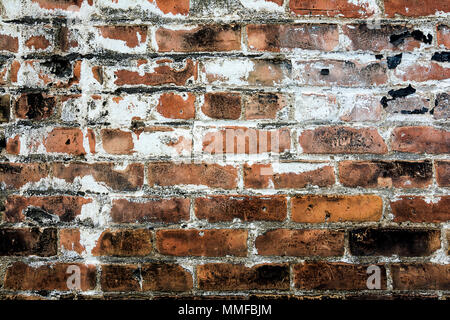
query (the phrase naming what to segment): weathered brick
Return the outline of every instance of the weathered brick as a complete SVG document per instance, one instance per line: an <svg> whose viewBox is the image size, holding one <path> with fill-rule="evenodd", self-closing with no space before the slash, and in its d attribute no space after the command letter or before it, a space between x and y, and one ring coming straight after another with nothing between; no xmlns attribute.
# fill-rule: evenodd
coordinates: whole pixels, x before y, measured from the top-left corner
<svg viewBox="0 0 450 320"><path fill-rule="evenodd" d="M435 161L436 175L436 180L439 186L445 187L449 187L450 185L450 161L447 161L444 160L440 161Z"/></svg>
<svg viewBox="0 0 450 320"><path fill-rule="evenodd" d="M244 95L243 100L243 104L245 111L245 119L249 120L258 119L276 119L279 112L285 109L288 105L288 97L285 95L277 93L258 92L253 94Z"/></svg>
<svg viewBox="0 0 450 320"><path fill-rule="evenodd" d="M152 232L147 229L134 229L124 230L107 230L102 233L97 241L96 247L92 251L93 256L144 256L149 255L152 251Z"/></svg>
<svg viewBox="0 0 450 320"><path fill-rule="evenodd" d="M10 112L11 100L10 95L0 95L0 124L9 122L10 118L10 116L11 110Z"/></svg>
<svg viewBox="0 0 450 320"><path fill-rule="evenodd" d="M436 95L435 102L435 106L430 113L433 113L433 117L438 120L443 119L441 120L446 120L450 118L450 95L446 93L439 93Z"/></svg>
<svg viewBox="0 0 450 320"><path fill-rule="evenodd" d="M255 245L259 255L272 256L341 256L344 252L344 231L322 229L308 230L274 229L266 232L256 238Z"/></svg>
<svg viewBox="0 0 450 320"><path fill-rule="evenodd" d="M373 195L306 195L304 196L297 196L292 199L291 209L292 213L292 220L296 222L307 223L324 223L354 221L354 222L373 221L380 221L383 210L383 204L382 200L379 196Z"/></svg>
<svg viewBox="0 0 450 320"><path fill-rule="evenodd" d="M275 25L259 25L248 25L247 29L248 45L250 49L258 51L269 51L278 52L287 49L294 49L296 48L314 50L332 51L339 45L339 37L338 30L336 25L322 24L313 24Z"/></svg>
<svg viewBox="0 0 450 320"><path fill-rule="evenodd" d="M0 229L0 256L24 256L33 255L46 257L49 256L53 256L57 254L57 231L53 228L48 228L40 230L39 228L24 228L18 229L8 228Z"/></svg>
<svg viewBox="0 0 450 320"><path fill-rule="evenodd" d="M117 199L113 200L113 204L111 210L111 216L114 223L136 223L155 222L174 223L189 220L189 207L190 203L189 199L178 198L168 199L145 199L140 198L135 200L131 199Z"/></svg>
<svg viewBox="0 0 450 320"><path fill-rule="evenodd" d="M399 188L423 188L429 186L432 182L432 165L430 161L342 161L339 164L340 181L344 186L351 187L380 188L390 187Z"/></svg>
<svg viewBox="0 0 450 320"><path fill-rule="evenodd" d="M411 17L434 15L439 11L446 12L450 12L450 5L447 1L433 0L415 1L405 0L384 0L385 13L389 17L393 17L398 14L399 15Z"/></svg>
<svg viewBox="0 0 450 320"><path fill-rule="evenodd" d="M392 134L391 147L394 151L417 153L429 153L433 154L450 153L450 132L445 130L441 130L430 127L401 127L399 128L395 128Z"/></svg>
<svg viewBox="0 0 450 320"><path fill-rule="evenodd" d="M128 48L134 48L146 43L147 39L147 26L101 26L97 28L99 31L103 38L111 40L119 40L125 43Z"/></svg>
<svg viewBox="0 0 450 320"><path fill-rule="evenodd" d="M56 99L54 96L50 96L46 94L38 93L27 93L21 95L16 101L14 105L15 113L16 117L22 119L28 119L37 121L51 117L56 107Z"/></svg>
<svg viewBox="0 0 450 320"><path fill-rule="evenodd" d="M195 213L198 219L205 219L210 222L231 221L235 219L239 219L243 221L283 221L287 215L287 199L283 196L273 196L269 197L259 196L248 196L235 195L231 196L213 196L195 199Z"/></svg>
<svg viewBox="0 0 450 320"><path fill-rule="evenodd" d="M239 93L219 92L215 92L213 93L206 93L204 97L205 101L202 107L202 112L207 116L214 119L231 119L235 120L240 118L241 114L241 97Z"/></svg>
<svg viewBox="0 0 450 320"><path fill-rule="evenodd" d="M83 291L94 290L96 283L96 267L93 265L88 265L77 263L48 263L41 266L34 267L21 262L15 262L6 271L4 287L8 289L17 291L24 290L33 290L37 291L42 290L48 290L69 291L72 289L68 287L68 283L72 285L69 278L74 274L72 267L77 267L80 273L80 285L79 290Z"/></svg>
<svg viewBox="0 0 450 320"><path fill-rule="evenodd" d="M310 163L295 162L291 163L263 164L244 165L244 187L257 189L266 188L284 189L287 188L303 188L312 185L323 187L330 186L335 184L334 167L327 163Z"/></svg>
<svg viewBox="0 0 450 320"><path fill-rule="evenodd" d="M450 286L450 265L443 265L427 263L403 263L401 264L394 264L390 266L393 283L393 290L449 290Z"/></svg>
<svg viewBox="0 0 450 320"><path fill-rule="evenodd" d="M235 256L247 256L247 231L239 229L220 229L198 230L189 230L183 229L181 230L161 230L157 231L156 243L159 253L167 255L182 256L207 256L218 257L230 255Z"/></svg>
<svg viewBox="0 0 450 320"><path fill-rule="evenodd" d="M40 180L48 176L48 166L44 163L0 163L0 183L3 184L6 189L17 189L22 187L28 183L38 182Z"/></svg>
<svg viewBox="0 0 450 320"><path fill-rule="evenodd" d="M163 52L193 52L216 51L231 51L240 50L241 46L241 30L239 25L205 25L194 28L180 29L174 30L161 27L156 32L156 42L158 47L158 51Z"/></svg>
<svg viewBox="0 0 450 320"><path fill-rule="evenodd" d="M443 46L446 48L450 48L450 30L449 26L445 25L438 25L437 28L437 42L439 46Z"/></svg>
<svg viewBox="0 0 450 320"><path fill-rule="evenodd" d="M148 182L149 186L164 186L187 185L201 185L216 188L231 189L237 186L237 169L234 167L229 165L223 166L215 164L196 164L184 163L180 164L170 163L150 163L148 166Z"/></svg>
<svg viewBox="0 0 450 320"><path fill-rule="evenodd" d="M159 102L156 109L163 117L170 119L182 119L186 120L194 118L195 114L195 95L191 93L186 93L185 96L175 93L164 93L159 97Z"/></svg>
<svg viewBox="0 0 450 320"><path fill-rule="evenodd" d="M61 229L59 233L59 246L60 250L64 252L64 251L75 252L79 254L82 254L86 249L81 243L81 234L79 229Z"/></svg>
<svg viewBox="0 0 450 320"><path fill-rule="evenodd" d="M69 222L74 220L81 213L83 205L91 203L92 199L74 196L50 196L40 197L34 196L30 197L18 196L8 196L5 202L4 220L10 222L19 222L28 219L38 222L53 221L57 216L57 220L64 222Z"/></svg>
<svg viewBox="0 0 450 320"><path fill-rule="evenodd" d="M339 16L343 16L347 18L359 18L370 17L376 12L377 8L365 2L355 2L347 0L318 0L320 1L312 0L293 0L289 2L290 4L290 10L297 15L327 16L332 17Z"/></svg>
<svg viewBox="0 0 450 320"><path fill-rule="evenodd" d="M350 231L349 236L349 245L351 254L358 256L389 256L394 255L410 257L419 256L428 256L441 247L439 230L381 228L377 229L369 228L363 228Z"/></svg>
<svg viewBox="0 0 450 320"><path fill-rule="evenodd" d="M50 10L60 9L63 10L79 10L79 9L83 4L87 4L91 6L93 5L93 0L71 0L67 1L51 0L32 0L32 2L36 3L42 8Z"/></svg>
<svg viewBox="0 0 450 320"><path fill-rule="evenodd" d="M411 221L412 222L429 222L438 223L450 220L450 197L446 196L438 197L432 200L429 200L424 197L412 196L401 196L399 200L391 201L390 205L394 216L394 221L399 222Z"/></svg>
<svg viewBox="0 0 450 320"><path fill-rule="evenodd" d="M303 152L308 153L352 153L356 154L363 153L367 153L380 154L387 153L387 147L384 141L376 129L370 128L357 129L348 127L336 126L331 127L322 127L312 130L306 130L302 131L299 138L299 142Z"/></svg>
<svg viewBox="0 0 450 320"><path fill-rule="evenodd" d="M262 264L251 267L247 267L243 265L235 264L216 263L200 265L197 268L197 276L199 288L203 290L223 291L248 290L289 290L289 266L284 264Z"/></svg>
<svg viewBox="0 0 450 320"><path fill-rule="evenodd" d="M370 275L368 272L369 265L344 263L340 262L321 262L305 262L295 265L293 269L294 280L294 284L297 289L304 290L368 290L367 282ZM383 265L375 265L380 268L380 289L386 289L387 284L386 277L386 271Z"/></svg>
<svg viewBox="0 0 450 320"><path fill-rule="evenodd" d="M6 34L0 34L0 51L7 51L17 53L18 51L19 46L19 42L18 37Z"/></svg>
<svg viewBox="0 0 450 320"><path fill-rule="evenodd" d="M83 143L84 138L83 133L80 129L76 128L54 128L47 136L44 141L44 145L47 152L52 153L65 153L73 155L85 155L86 152L84 148Z"/></svg>
<svg viewBox="0 0 450 320"><path fill-rule="evenodd" d="M132 132L120 130L121 129L101 129L101 136L103 148L107 153L119 155L120 154L132 154L133 152L134 145L132 136Z"/></svg>
<svg viewBox="0 0 450 320"><path fill-rule="evenodd" d="M417 82L424 82L436 80L437 81L444 80L450 78L450 68L446 67L446 66L439 63L428 61L414 61L413 63L401 64L397 67L394 71L395 78L399 81L408 82L412 81Z"/></svg>

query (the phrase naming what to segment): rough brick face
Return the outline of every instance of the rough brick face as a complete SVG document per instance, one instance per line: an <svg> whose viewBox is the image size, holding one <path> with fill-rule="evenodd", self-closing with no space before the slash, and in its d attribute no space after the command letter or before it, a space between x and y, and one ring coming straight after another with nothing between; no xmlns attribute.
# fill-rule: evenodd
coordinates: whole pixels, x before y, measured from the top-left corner
<svg viewBox="0 0 450 320"><path fill-rule="evenodd" d="M96 299L195 300L369 300L450 300L449 276L450 88L450 6L447 0L0 0L0 300Z"/></svg>

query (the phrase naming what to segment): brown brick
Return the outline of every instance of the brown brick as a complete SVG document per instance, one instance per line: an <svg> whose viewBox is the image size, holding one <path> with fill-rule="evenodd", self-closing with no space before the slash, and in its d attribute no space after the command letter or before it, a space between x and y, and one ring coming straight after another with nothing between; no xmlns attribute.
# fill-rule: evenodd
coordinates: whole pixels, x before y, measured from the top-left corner
<svg viewBox="0 0 450 320"><path fill-rule="evenodd" d="M445 130L441 130L430 127L402 127L398 128L395 128L392 134L391 149L397 151L415 153L429 153L433 154L446 153L450 153L450 132Z"/></svg>
<svg viewBox="0 0 450 320"><path fill-rule="evenodd" d="M256 238L255 245L259 255L272 256L341 256L344 252L344 232L337 230L329 230L325 229L309 230L274 229L266 232Z"/></svg>
<svg viewBox="0 0 450 320"><path fill-rule="evenodd" d="M418 61L415 63L402 65L401 63L394 71L394 75L398 80L406 82L412 81L416 82L437 81L445 80L450 78L450 67L446 67L445 65L439 63L428 61Z"/></svg>
<svg viewBox="0 0 450 320"><path fill-rule="evenodd" d="M183 97L183 95L175 93L163 93L160 97L159 102L156 109L163 117L171 119L185 119L183 120L193 119L195 116L195 102L196 98L194 94L190 93L185 93L187 96L187 98Z"/></svg>
<svg viewBox="0 0 450 320"><path fill-rule="evenodd" d="M350 231L349 236L349 245L351 254L358 256L388 256L395 255L408 257L421 256L428 256L441 247L439 230L411 229L380 228L380 229L363 228Z"/></svg>
<svg viewBox="0 0 450 320"><path fill-rule="evenodd" d="M450 94L444 93L438 93L435 98L435 107L429 112L433 114L433 118L439 120L446 120L450 118Z"/></svg>
<svg viewBox="0 0 450 320"><path fill-rule="evenodd" d="M394 264L390 266L394 290L450 290L450 265L442 265L427 263L405 263L401 264Z"/></svg>
<svg viewBox="0 0 450 320"><path fill-rule="evenodd" d="M113 200L113 205L111 211L111 216L114 223L140 223L153 222L176 223L189 220L189 209L190 203L189 199L178 198L168 199L146 199L139 198L138 201L131 199L117 199Z"/></svg>
<svg viewBox="0 0 450 320"><path fill-rule="evenodd" d="M149 186L164 186L187 185L204 185L213 188L231 189L236 187L237 183L237 169L231 165L224 166L213 164L195 164L153 163L148 164L148 182Z"/></svg>
<svg viewBox="0 0 450 320"><path fill-rule="evenodd" d="M288 96L278 93L272 93L260 92L258 93L250 94L244 96L243 101L244 106L245 110L245 119L249 120L258 119L276 119L278 112L282 110L288 106Z"/></svg>
<svg viewBox="0 0 450 320"><path fill-rule="evenodd" d="M194 52L217 51L231 51L240 50L241 46L241 30L239 25L204 25L193 29L177 30L168 29L161 27L156 32L156 40L159 52Z"/></svg>
<svg viewBox="0 0 450 320"><path fill-rule="evenodd" d="M10 113L11 100L10 95L0 95L0 124L3 123L8 123L10 120Z"/></svg>
<svg viewBox="0 0 450 320"><path fill-rule="evenodd" d="M25 42L25 44L29 49L38 50L44 50L51 46L51 42L44 36L43 35L40 35L36 36L32 36L28 38Z"/></svg>
<svg viewBox="0 0 450 320"><path fill-rule="evenodd" d="M13 138L9 138L7 141L6 146L6 152L9 154L19 155L21 146L20 137L21 136L17 135Z"/></svg>
<svg viewBox="0 0 450 320"><path fill-rule="evenodd" d="M414 196L401 196L399 200L391 201L390 205L394 216L394 221L399 222L403 222L407 221L420 223L421 222L439 223L449 221L450 219L450 196L435 197L433 200L428 200L424 197Z"/></svg>
<svg viewBox="0 0 450 320"><path fill-rule="evenodd" d="M449 187L450 185L450 161L442 160L438 160L440 161L435 161L436 173L436 180L439 186L444 187Z"/></svg>
<svg viewBox="0 0 450 320"><path fill-rule="evenodd" d="M239 93L227 92L215 92L213 93L206 93L204 97L205 101L202 107L202 112L207 116L214 119L231 119L235 120L240 118L241 114L241 97Z"/></svg>
<svg viewBox="0 0 450 320"><path fill-rule="evenodd" d="M190 5L190 1L188 0L151 0L151 2L156 2L156 4L161 11L165 14L167 14L171 13L175 15L179 14L182 15L186 15L189 13Z"/></svg>
<svg viewBox="0 0 450 320"><path fill-rule="evenodd" d="M292 188L303 188L312 185L323 187L330 186L335 183L334 168L330 165L326 163L321 164L319 163L314 164L309 170L308 163L305 163L305 169L299 169L299 172L288 172L286 173L282 171L279 173L275 171L272 164L264 164L244 165L244 183L245 187L259 189L264 188L268 188L273 185L273 188L277 189ZM279 166L283 166L282 162Z"/></svg>
<svg viewBox="0 0 450 320"><path fill-rule="evenodd" d="M238 229L221 229L199 230L184 230L163 230L157 231L157 246L158 250L161 254L179 256L208 256L219 257L228 255L239 256L247 256L247 231Z"/></svg>
<svg viewBox="0 0 450 320"><path fill-rule="evenodd" d="M5 202L4 220L10 222L20 222L29 219L39 222L50 219L53 219L55 215L59 218L59 221L66 222L74 221L75 217L81 214L81 210L84 205L92 202L92 199L74 196L50 196L40 197L34 196L30 197L18 196L8 196Z"/></svg>
<svg viewBox="0 0 450 320"><path fill-rule="evenodd" d="M43 256L53 256L57 254L57 230L53 228L48 228L40 230L39 228L24 228L18 229L8 228L0 229L0 256L26 256L30 255Z"/></svg>
<svg viewBox="0 0 450 320"><path fill-rule="evenodd" d="M348 18L358 18L369 17L374 14L374 10L361 3L357 3L347 0L290 0L290 10L297 15L329 16L330 17L342 16Z"/></svg>
<svg viewBox="0 0 450 320"><path fill-rule="evenodd" d="M107 153L112 154L118 155L125 154L132 154L133 152L134 145L132 136L132 132L120 130L121 129L101 129L101 136L103 148Z"/></svg>
<svg viewBox="0 0 450 320"><path fill-rule="evenodd" d="M101 287L103 291L118 291L123 292L136 291L140 291L140 269L138 265L120 264L122 265L117 264L113 265L102 265L101 270Z"/></svg>
<svg viewBox="0 0 450 320"><path fill-rule="evenodd" d="M437 42L439 46L443 46L450 49L450 27L446 25L438 25L437 28Z"/></svg>
<svg viewBox="0 0 450 320"><path fill-rule="evenodd" d="M46 94L38 93L28 93L26 94L22 94L17 100L14 105L16 117L22 119L28 119L37 121L48 118L52 115L55 109L56 105L56 99L54 96L50 96Z"/></svg>
<svg viewBox="0 0 450 320"><path fill-rule="evenodd" d="M18 52L19 43L18 38L13 36L4 34L0 34L0 51L5 51L14 52L14 53Z"/></svg>
<svg viewBox="0 0 450 320"><path fill-rule="evenodd" d="M102 233L97 241L96 247L92 251L93 256L144 256L149 255L152 251L152 232L147 229L130 229L128 230L107 230Z"/></svg>
<svg viewBox="0 0 450 320"><path fill-rule="evenodd" d="M368 290L367 281L372 273L367 273L369 265L358 265L340 262L321 262L305 262L295 265L293 269L294 280L294 284L297 289L304 290ZM376 265L380 268L381 274L381 280L380 278L381 289L386 289L386 271L383 265Z"/></svg>
<svg viewBox="0 0 450 320"><path fill-rule="evenodd" d="M80 254L87 250L86 249L81 243L81 237L80 230L78 229L61 229L59 233L59 246L60 250L65 251L72 251Z"/></svg>
<svg viewBox="0 0 450 320"><path fill-rule="evenodd" d="M86 153L83 144L83 134L81 130L76 128L54 128L48 135L44 141L44 145L47 152L52 153L65 153L73 155L85 155Z"/></svg>
<svg viewBox="0 0 450 320"><path fill-rule="evenodd" d="M247 267L243 265L233 264L228 264L214 263L201 265L197 266L197 276L199 288L202 290L225 291L248 290L288 290L290 285L289 266L284 264L262 264L251 267Z"/></svg>
<svg viewBox="0 0 450 320"><path fill-rule="evenodd" d="M82 5L83 3L91 5L93 4L93 0L71 0L67 1L53 0L32 0L32 2L39 4L40 7L45 9L52 10L56 9L67 10L74 10L74 7L78 7L78 11Z"/></svg>
<svg viewBox="0 0 450 320"><path fill-rule="evenodd" d="M193 289L193 279L191 274L186 270L180 266L175 264L154 263L150 264L143 264L141 268L141 274L143 282L142 290L147 291L187 291Z"/></svg>
<svg viewBox="0 0 450 320"><path fill-rule="evenodd" d="M4 285L6 289L19 291L22 290L35 290L33 291L47 290L70 291L68 285L68 281L71 285L69 277L74 274L73 270L69 268L72 266L78 267L80 271L80 290L84 291L93 290L96 284L96 267L93 265L87 265L76 263L49 263L41 266L35 267L26 264L22 262L16 262L8 268L6 272L5 281Z"/></svg>
<svg viewBox="0 0 450 320"><path fill-rule="evenodd" d="M96 163L92 164L75 162L70 164L60 163L53 163L53 176L57 178L62 179L69 183L73 183L76 177L82 178L86 176L92 175L95 180L96 181L104 184L110 188L116 190L136 190L143 186L144 168L142 164L134 163L129 164L124 170L118 170L114 169L114 164L110 163Z"/></svg>
<svg viewBox="0 0 450 320"><path fill-rule="evenodd" d="M147 26L99 26L98 28L103 38L107 39L120 40L125 42L126 46L130 48L134 48L141 45L146 43L147 37Z"/></svg>
<svg viewBox="0 0 450 320"><path fill-rule="evenodd" d="M285 196L249 196L234 195L230 196L213 196L195 199L195 213L198 219L205 219L210 222L231 221L235 219L239 219L243 221L282 221L286 218L287 212L287 201Z"/></svg>
<svg viewBox="0 0 450 320"><path fill-rule="evenodd" d="M421 1L413 0L415 1L407 0L384 0L385 13L389 17L394 17L396 14L404 16L413 17L435 15L437 11L450 12L450 3L445 1L435 0L425 0Z"/></svg>
<svg viewBox="0 0 450 320"><path fill-rule="evenodd" d="M340 195L307 195L305 196L297 196L292 199L291 209L292 211L292 220L296 222L307 223L327 223L352 221L356 222L373 221L380 221L383 210L383 203L381 197L374 195L356 195L352 196Z"/></svg>
<svg viewBox="0 0 450 320"><path fill-rule="evenodd" d="M30 182L36 182L48 176L48 168L46 164L40 163L0 163L0 182L5 184L6 189L16 189L20 188L26 184Z"/></svg>
<svg viewBox="0 0 450 320"><path fill-rule="evenodd" d="M430 161L426 160L424 161L343 161L339 163L339 168L340 180L343 185L349 187L382 188L386 187L405 188L423 188L429 186L432 181L432 165Z"/></svg>
<svg viewBox="0 0 450 320"><path fill-rule="evenodd" d="M339 45L339 33L336 25L326 24L305 24L283 25L273 25L259 24L257 25L248 25L247 29L248 45L251 50L262 51L267 51L278 52L284 49L293 49L297 48L313 50L332 51Z"/></svg>
<svg viewBox="0 0 450 320"><path fill-rule="evenodd" d="M312 130L306 130L302 132L299 138L299 142L304 153L351 153L355 154L365 153L380 154L387 153L387 147L384 141L375 128L369 128L357 129L348 127L336 126L331 127L322 127Z"/></svg>

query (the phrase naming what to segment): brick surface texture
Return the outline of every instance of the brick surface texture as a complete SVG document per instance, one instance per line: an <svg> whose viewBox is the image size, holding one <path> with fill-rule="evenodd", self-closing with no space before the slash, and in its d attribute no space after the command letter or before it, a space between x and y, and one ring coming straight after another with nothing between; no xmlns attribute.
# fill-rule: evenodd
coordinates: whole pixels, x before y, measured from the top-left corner
<svg viewBox="0 0 450 320"><path fill-rule="evenodd" d="M214 297L247 299L258 297L309 299L450 299L450 156L450 2L446 0L98 0L0 0L0 299L141 299ZM373 269L378 270L379 285L374 288L368 281Z"/></svg>

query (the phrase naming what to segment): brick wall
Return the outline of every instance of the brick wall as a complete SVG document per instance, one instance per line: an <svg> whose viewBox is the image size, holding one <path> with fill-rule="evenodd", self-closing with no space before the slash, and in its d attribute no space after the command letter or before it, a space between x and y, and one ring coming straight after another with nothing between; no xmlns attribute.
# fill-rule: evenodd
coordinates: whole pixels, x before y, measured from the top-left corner
<svg viewBox="0 0 450 320"><path fill-rule="evenodd" d="M0 297L21 299L86 298L145 298L194 296L249 297L409 298L448 299L450 291L449 226L450 147L449 116L450 2L438 0L140 0L2 0L0 31ZM367 285L374 267L380 284L374 289Z"/></svg>

